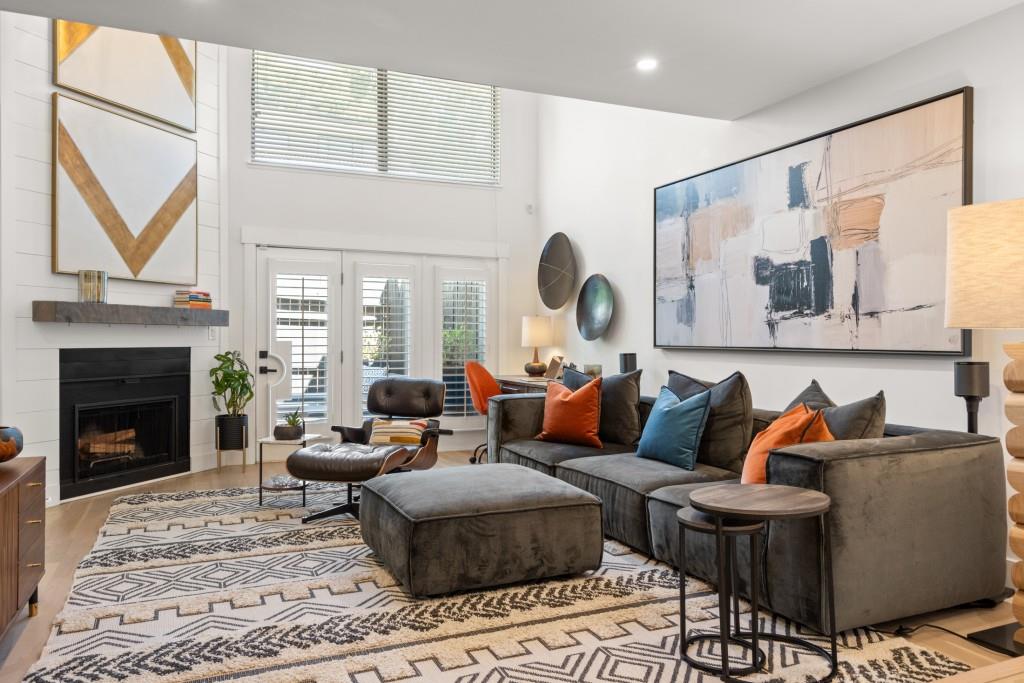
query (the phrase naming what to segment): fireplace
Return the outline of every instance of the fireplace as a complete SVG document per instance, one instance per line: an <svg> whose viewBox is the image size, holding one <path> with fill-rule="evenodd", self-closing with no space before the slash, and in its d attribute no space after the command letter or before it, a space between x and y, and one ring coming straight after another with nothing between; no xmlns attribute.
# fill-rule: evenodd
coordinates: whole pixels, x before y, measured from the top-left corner
<svg viewBox="0 0 1024 683"><path fill-rule="evenodd" d="M122 348L118 349L60 349L60 482L62 499L132 484L189 470L189 416L190 350L186 348Z"/></svg>

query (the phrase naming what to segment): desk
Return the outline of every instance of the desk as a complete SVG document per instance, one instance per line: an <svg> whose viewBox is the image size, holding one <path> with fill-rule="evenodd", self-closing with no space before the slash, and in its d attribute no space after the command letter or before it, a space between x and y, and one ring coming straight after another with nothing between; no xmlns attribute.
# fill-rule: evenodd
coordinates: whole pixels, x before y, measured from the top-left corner
<svg viewBox="0 0 1024 683"><path fill-rule="evenodd" d="M497 376L496 379L502 392L506 394L533 393L545 393L549 382L554 381L543 377L536 378L523 375L518 375L514 376Z"/></svg>

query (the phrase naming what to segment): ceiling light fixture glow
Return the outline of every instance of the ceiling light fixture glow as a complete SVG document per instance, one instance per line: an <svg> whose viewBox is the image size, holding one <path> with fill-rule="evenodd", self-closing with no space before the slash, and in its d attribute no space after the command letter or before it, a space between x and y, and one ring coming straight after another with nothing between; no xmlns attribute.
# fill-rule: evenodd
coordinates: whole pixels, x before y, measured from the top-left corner
<svg viewBox="0 0 1024 683"><path fill-rule="evenodd" d="M636 61L636 68L642 72L649 72L654 70L658 67L658 63L657 59L651 58L644 58Z"/></svg>

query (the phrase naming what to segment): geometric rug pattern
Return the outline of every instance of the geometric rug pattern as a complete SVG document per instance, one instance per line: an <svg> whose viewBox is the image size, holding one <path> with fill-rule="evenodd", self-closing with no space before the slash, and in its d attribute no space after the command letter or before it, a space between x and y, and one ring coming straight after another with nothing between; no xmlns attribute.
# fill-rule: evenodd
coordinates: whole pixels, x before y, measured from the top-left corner
<svg viewBox="0 0 1024 683"><path fill-rule="evenodd" d="M413 599L362 542L357 520L343 516L303 526L299 518L344 497L342 490L322 484L310 487L304 509L297 494L266 495L261 508L254 488L131 495L116 500L93 548L80 564L65 608L57 617L42 657L24 679L33 683L99 683L105 681L255 681L377 683L568 683L576 681L618 683L709 682L719 680L684 665L678 658L678 575L672 568L608 540L601 569L583 575L423 600ZM838 682L933 681L970 669L965 664L899 639L860 629L841 634ZM804 649L766 641L767 670L744 680L782 683L823 676L828 665ZM707 584L687 576L687 619L693 635L717 630L717 596ZM828 640L772 614L761 614L761 630L804 637L824 645ZM714 642L692 647L691 654L714 663L721 657Z"/></svg>

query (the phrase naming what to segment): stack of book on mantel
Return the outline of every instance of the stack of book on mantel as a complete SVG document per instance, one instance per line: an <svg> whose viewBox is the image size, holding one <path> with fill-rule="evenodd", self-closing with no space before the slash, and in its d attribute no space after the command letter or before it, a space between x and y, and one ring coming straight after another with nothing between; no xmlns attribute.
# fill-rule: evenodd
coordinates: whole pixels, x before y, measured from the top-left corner
<svg viewBox="0 0 1024 683"><path fill-rule="evenodd" d="M174 298L174 307L179 308L202 309L212 309L212 300L209 292L194 290L176 290Z"/></svg>

